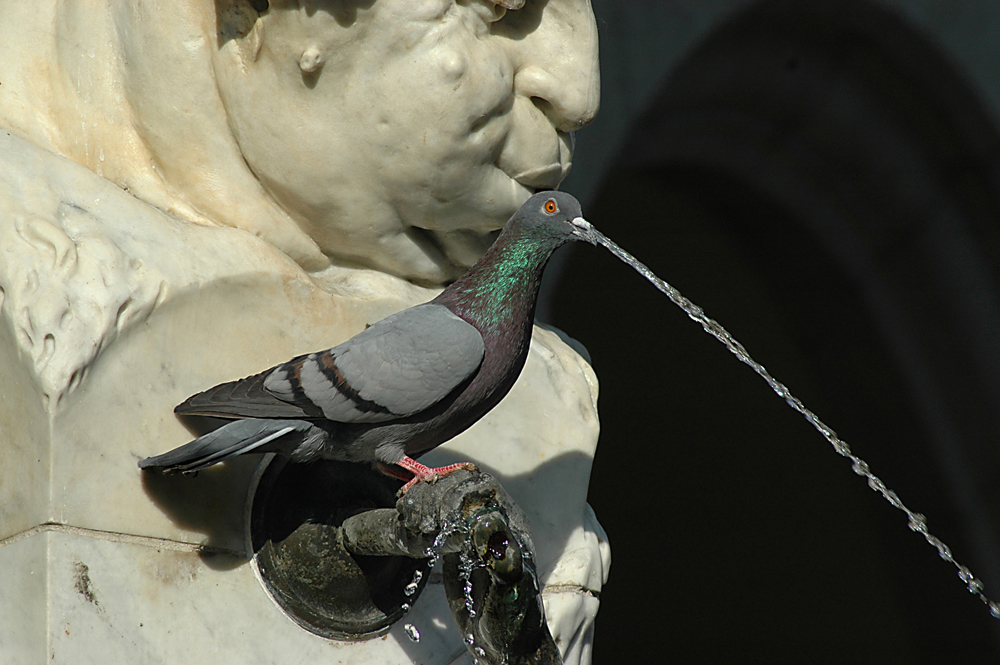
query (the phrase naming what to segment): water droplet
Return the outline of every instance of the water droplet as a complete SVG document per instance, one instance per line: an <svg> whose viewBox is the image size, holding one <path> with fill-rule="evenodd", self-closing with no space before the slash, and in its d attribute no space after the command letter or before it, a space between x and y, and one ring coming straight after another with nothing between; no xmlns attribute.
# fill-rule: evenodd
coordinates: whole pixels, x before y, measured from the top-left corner
<svg viewBox="0 0 1000 665"><path fill-rule="evenodd" d="M405 595L410 596L414 595L418 589L419 586L417 582L410 582L404 589Z"/></svg>
<svg viewBox="0 0 1000 665"><path fill-rule="evenodd" d="M485 657L486 653L484 649L478 646L473 649L478 657Z"/></svg>
<svg viewBox="0 0 1000 665"><path fill-rule="evenodd" d="M464 638L465 643L468 645L473 645L475 641L474 635L471 633L467 633Z"/></svg>
<svg viewBox="0 0 1000 665"><path fill-rule="evenodd" d="M989 601L989 607L991 615L995 618L1000 619L1000 605L993 601Z"/></svg>
<svg viewBox="0 0 1000 665"><path fill-rule="evenodd" d="M471 576L476 562L464 552L460 553L459 575L460 579L464 581L464 590L466 610L470 617L475 617L477 614L474 605L474 600L472 594L472 590Z"/></svg>
<svg viewBox="0 0 1000 665"><path fill-rule="evenodd" d="M971 571L967 567L963 566L959 566L958 573L959 578L964 582L969 583L974 577Z"/></svg>
<svg viewBox="0 0 1000 665"><path fill-rule="evenodd" d="M469 616L473 618L477 616L477 613L474 607L474 602L471 595L471 583L467 583L465 587L465 600L466 610Z"/></svg>
<svg viewBox="0 0 1000 665"><path fill-rule="evenodd" d="M418 570L414 572L413 581L415 583L419 583L423 576L423 572Z"/></svg>
<svg viewBox="0 0 1000 665"><path fill-rule="evenodd" d="M404 613L409 611L411 608L410 604L406 603L401 604L401 609Z"/></svg>
<svg viewBox="0 0 1000 665"><path fill-rule="evenodd" d="M968 583L968 587L969 592L977 595L982 593L984 588L980 580L974 578Z"/></svg>
<svg viewBox="0 0 1000 665"><path fill-rule="evenodd" d="M926 533L927 529L927 521L924 515L917 513L913 513L910 517L908 525L913 532Z"/></svg>
<svg viewBox="0 0 1000 665"><path fill-rule="evenodd" d="M852 464L852 469L855 473L859 475L864 476L868 475L870 472L868 465L863 460L858 460Z"/></svg>
<svg viewBox="0 0 1000 665"><path fill-rule="evenodd" d="M420 633L416 627L412 624L408 623L404 625L404 631L409 639L415 643L419 642L421 637Z"/></svg>

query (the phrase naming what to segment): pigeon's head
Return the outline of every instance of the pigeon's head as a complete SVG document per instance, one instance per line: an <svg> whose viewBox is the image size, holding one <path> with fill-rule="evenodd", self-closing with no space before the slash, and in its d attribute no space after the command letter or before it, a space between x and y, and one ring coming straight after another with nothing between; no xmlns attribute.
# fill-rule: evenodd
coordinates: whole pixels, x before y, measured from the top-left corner
<svg viewBox="0 0 1000 665"><path fill-rule="evenodd" d="M592 244L597 244L593 227L583 218L580 204L573 195L563 192L551 190L536 193L525 202L510 220L520 225L524 232L554 240L558 244L572 240L583 240Z"/></svg>

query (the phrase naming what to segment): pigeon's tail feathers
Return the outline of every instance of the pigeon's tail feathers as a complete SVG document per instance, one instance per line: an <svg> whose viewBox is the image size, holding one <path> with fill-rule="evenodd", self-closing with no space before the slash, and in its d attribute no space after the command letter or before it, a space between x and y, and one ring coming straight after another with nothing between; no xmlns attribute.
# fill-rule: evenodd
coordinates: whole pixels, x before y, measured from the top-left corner
<svg viewBox="0 0 1000 665"><path fill-rule="evenodd" d="M314 428L310 422L293 420L261 420L250 419L231 422L184 445L160 455L139 461L139 468L158 468L188 472L198 471L234 456L249 453L278 452L288 454L301 442L304 434Z"/></svg>

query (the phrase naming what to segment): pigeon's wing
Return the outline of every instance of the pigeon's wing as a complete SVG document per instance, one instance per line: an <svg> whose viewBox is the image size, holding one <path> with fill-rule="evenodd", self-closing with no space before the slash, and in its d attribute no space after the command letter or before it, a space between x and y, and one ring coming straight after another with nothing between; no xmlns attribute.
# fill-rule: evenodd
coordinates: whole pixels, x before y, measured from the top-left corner
<svg viewBox="0 0 1000 665"><path fill-rule="evenodd" d="M483 338L476 329L443 306L429 303L405 310L380 321L339 346L299 358L277 367L264 380L265 390L284 401L303 408L318 407L327 419L342 422L377 423L413 415L430 407L445 397L466 380L480 367L484 353Z"/></svg>
<svg viewBox="0 0 1000 665"><path fill-rule="evenodd" d="M218 386L190 398L175 409L176 413L232 417L281 418L325 418L339 422L378 423L416 414L441 400L472 375L481 364L484 352L483 338L476 329L443 306L429 303L405 310L380 321L339 346L296 358L261 374Z"/></svg>
<svg viewBox="0 0 1000 665"><path fill-rule="evenodd" d="M280 399L264 389L264 380L276 368L272 368L264 372L239 380L221 384L190 397L174 409L176 414L207 416L222 418L304 419L323 418L323 413L319 408L307 403L296 405Z"/></svg>

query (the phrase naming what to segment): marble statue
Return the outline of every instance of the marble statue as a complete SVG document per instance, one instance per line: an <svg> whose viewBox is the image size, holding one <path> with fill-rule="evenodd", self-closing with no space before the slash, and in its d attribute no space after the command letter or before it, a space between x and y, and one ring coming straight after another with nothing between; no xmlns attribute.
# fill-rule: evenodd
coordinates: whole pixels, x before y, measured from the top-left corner
<svg viewBox="0 0 1000 665"><path fill-rule="evenodd" d="M441 590L429 585L407 619L425 636L413 644L396 625L386 638L350 644L326 640L297 628L266 595L243 557L245 491L257 460L238 461L194 478L143 477L135 461L185 442L191 434L172 414L172 407L197 390L263 369L294 355L332 346L394 311L428 299L477 258L509 215L537 188L556 187L570 169L574 131L592 119L598 106L597 32L589 0L334 0L326 2L44 0L6 5L0 27L0 475L0 561L7 580L0 592L0 652L28 662L78 663L80 653L101 652L104 663L177 662L210 653L216 662L279 662L322 657L331 662L462 662L467 656ZM610 559L605 535L585 500L597 431L597 381L580 347L559 332L537 326L528 365L508 399L472 429L423 459L435 464L467 458L497 476L531 520L551 632L570 663L589 662L592 626Z"/></svg>

